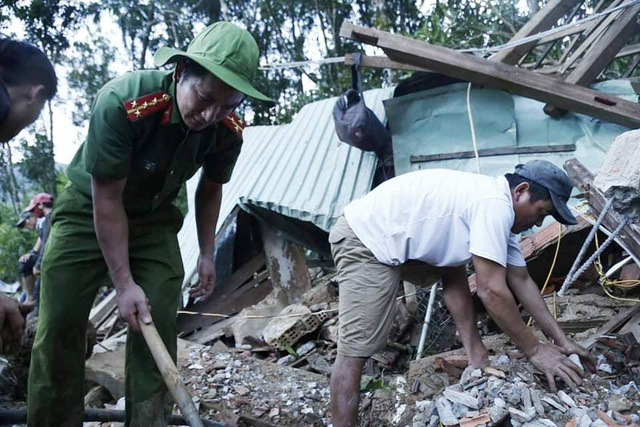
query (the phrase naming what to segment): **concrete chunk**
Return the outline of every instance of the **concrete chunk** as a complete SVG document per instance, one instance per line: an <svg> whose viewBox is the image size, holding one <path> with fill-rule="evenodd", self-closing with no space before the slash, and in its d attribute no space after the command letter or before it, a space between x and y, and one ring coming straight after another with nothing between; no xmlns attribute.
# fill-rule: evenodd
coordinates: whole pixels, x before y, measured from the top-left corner
<svg viewBox="0 0 640 427"><path fill-rule="evenodd" d="M457 417L455 417L451 404L446 398L442 397L436 400L436 408L442 424L446 426L455 425L459 424L459 421Z"/></svg>
<svg viewBox="0 0 640 427"><path fill-rule="evenodd" d="M541 401L539 393L535 390L531 390L530 396L534 407L539 416L541 416L541 417L545 415L545 411Z"/></svg>
<svg viewBox="0 0 640 427"><path fill-rule="evenodd" d="M443 393L446 398L452 402L466 406L473 409L479 409L478 400L469 394L468 393L456 391L448 388Z"/></svg>
<svg viewBox="0 0 640 427"><path fill-rule="evenodd" d="M508 408L509 413L514 420L522 423L525 423L533 420L533 419L536 415L535 410L532 409L528 412L522 411L512 407Z"/></svg>
<svg viewBox="0 0 640 427"><path fill-rule="evenodd" d="M604 192L606 197L614 199L613 206L617 212L628 217L636 223L640 218L640 130L633 130L622 134L616 137L608 151L598 174L594 180L594 185L599 189Z"/></svg>

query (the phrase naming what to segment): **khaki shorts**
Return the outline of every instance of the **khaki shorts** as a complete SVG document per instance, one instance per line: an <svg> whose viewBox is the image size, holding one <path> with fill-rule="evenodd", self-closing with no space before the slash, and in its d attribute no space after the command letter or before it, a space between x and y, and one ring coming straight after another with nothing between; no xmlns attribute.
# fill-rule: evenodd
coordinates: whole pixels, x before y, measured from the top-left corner
<svg viewBox="0 0 640 427"><path fill-rule="evenodd" d="M423 262L411 261L399 266L389 266L378 261L372 253L355 235L345 218L341 215L328 236L333 258L338 271L339 291L339 328L338 353L344 356L357 357L369 357L385 347L394 320L396 307L395 300L401 280L406 280L417 286L429 286L435 283L439 277L436 268Z"/></svg>

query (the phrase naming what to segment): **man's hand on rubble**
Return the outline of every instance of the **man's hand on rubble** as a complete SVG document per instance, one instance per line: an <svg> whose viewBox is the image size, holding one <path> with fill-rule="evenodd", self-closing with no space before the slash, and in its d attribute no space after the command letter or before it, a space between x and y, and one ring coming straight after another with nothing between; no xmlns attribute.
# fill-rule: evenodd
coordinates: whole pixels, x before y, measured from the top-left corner
<svg viewBox="0 0 640 427"><path fill-rule="evenodd" d="M118 309L121 317L126 320L129 325L134 331L139 332L138 318L146 324L150 324L152 320L150 313L150 309L148 301L142 288L131 280L126 286L116 286L116 300Z"/></svg>
<svg viewBox="0 0 640 427"><path fill-rule="evenodd" d="M561 353L568 356L572 354L577 354L580 358L581 363L585 367L588 372L592 373L596 373L596 366L595 359L591 355L588 350L572 341L566 338L562 343L556 343L556 346Z"/></svg>
<svg viewBox="0 0 640 427"><path fill-rule="evenodd" d="M197 271L200 279L197 285L190 290L190 296L195 298L198 297L203 297L203 299L207 299L212 294L216 280L216 275L213 257L199 255L197 266Z"/></svg>
<svg viewBox="0 0 640 427"><path fill-rule="evenodd" d="M544 343L539 343L534 353L529 356L529 360L534 366L545 374L550 387L553 392L557 391L555 377L562 379L574 392L581 383L585 374L584 370L575 364L560 352L555 346Z"/></svg>

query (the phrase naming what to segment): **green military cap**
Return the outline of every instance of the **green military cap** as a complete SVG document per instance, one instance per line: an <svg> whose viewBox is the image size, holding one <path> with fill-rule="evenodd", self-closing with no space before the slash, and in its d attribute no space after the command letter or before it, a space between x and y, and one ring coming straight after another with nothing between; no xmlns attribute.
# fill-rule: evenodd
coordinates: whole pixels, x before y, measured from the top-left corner
<svg viewBox="0 0 640 427"><path fill-rule="evenodd" d="M274 105L273 100L260 92L252 84L258 68L259 49L256 42L249 32L233 24L226 22L218 22L209 26L196 36L189 45L186 52L175 48L163 47L156 52L154 59L156 65L160 66L176 61L181 57L186 57L199 64L232 87L248 96Z"/></svg>

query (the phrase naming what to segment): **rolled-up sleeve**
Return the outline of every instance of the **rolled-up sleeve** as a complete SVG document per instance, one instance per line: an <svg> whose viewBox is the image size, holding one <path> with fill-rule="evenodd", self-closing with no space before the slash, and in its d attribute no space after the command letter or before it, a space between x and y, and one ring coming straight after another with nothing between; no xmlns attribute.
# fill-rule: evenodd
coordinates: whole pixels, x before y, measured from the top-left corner
<svg viewBox="0 0 640 427"><path fill-rule="evenodd" d="M88 173L96 178L117 180L125 178L129 175L131 159L134 143L134 131L132 123L128 119L121 97L111 88L105 87L98 94L93 104L90 118L85 150L85 168Z"/></svg>

